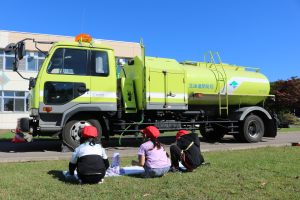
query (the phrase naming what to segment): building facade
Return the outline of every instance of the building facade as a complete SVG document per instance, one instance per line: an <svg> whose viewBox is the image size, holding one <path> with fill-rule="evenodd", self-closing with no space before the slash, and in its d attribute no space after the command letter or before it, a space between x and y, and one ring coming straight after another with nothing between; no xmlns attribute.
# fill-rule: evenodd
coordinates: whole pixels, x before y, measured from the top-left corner
<svg viewBox="0 0 300 200"><path fill-rule="evenodd" d="M63 36L43 34L30 33L6 31L0 30L0 129L14 129L16 126L17 118L28 117L28 104L29 100L28 81L23 79L15 72L13 72L13 66L14 54L5 52L4 49L9 43L15 43L26 38L33 38L38 41L50 41L54 42L61 41L74 41L75 36ZM19 72L25 77L36 77L39 70L45 58L43 54L36 49L33 43L26 42L26 55L19 63ZM125 61L136 56L141 56L141 49L139 43L116 41L97 39L94 38L94 42L104 44L114 49L117 63L121 60ZM41 50L46 51L50 50L51 45L47 44L42 44L38 46ZM117 64L117 72L121 68Z"/></svg>

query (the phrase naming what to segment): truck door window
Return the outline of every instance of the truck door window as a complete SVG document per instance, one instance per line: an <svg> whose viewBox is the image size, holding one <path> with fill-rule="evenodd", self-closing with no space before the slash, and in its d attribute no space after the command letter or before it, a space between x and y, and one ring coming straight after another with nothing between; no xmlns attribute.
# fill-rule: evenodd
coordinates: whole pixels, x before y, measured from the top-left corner
<svg viewBox="0 0 300 200"><path fill-rule="evenodd" d="M45 83L44 90L44 103L47 104L64 104L71 101L76 98L84 94L86 92L80 92L79 88L86 88L86 87L85 83L75 82L54 82L50 81Z"/></svg>
<svg viewBox="0 0 300 200"><path fill-rule="evenodd" d="M64 48L60 48L55 51L51 59L48 67L47 72L51 74L63 74L82 75L87 75L87 50L71 49Z"/></svg>
<svg viewBox="0 0 300 200"><path fill-rule="evenodd" d="M107 52L101 51L92 51L91 54L91 59L92 75L97 76L108 76L109 72L108 61L108 57Z"/></svg>

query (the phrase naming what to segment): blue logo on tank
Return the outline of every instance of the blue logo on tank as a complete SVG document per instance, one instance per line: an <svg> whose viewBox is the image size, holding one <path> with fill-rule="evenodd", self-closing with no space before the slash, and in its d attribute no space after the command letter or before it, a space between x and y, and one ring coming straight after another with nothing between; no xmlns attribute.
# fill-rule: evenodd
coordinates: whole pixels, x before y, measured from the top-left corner
<svg viewBox="0 0 300 200"><path fill-rule="evenodd" d="M232 81L230 84L230 86L234 88L234 89L238 87L238 83L236 81Z"/></svg>

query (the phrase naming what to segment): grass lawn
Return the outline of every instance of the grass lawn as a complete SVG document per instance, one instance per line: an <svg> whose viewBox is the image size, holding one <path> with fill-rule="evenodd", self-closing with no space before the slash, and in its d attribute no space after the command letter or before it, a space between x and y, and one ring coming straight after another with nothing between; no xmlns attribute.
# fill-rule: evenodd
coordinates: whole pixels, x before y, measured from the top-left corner
<svg viewBox="0 0 300 200"><path fill-rule="evenodd" d="M282 128L278 130L279 133L286 132L296 132L296 131L300 132L300 126L299 125L295 126L290 125L292 126L289 128Z"/></svg>
<svg viewBox="0 0 300 200"><path fill-rule="evenodd" d="M152 179L143 179L136 177L114 177L106 178L104 184L98 185L79 185L63 182L61 178L61 170L66 170L68 165L68 161L52 161L21 163L4 163L0 164L0 199L108 199L206 199L300 199L300 148L296 147L269 148L271 147L251 150L215 152L209 152L204 154L206 159L212 165L199 168L191 173L168 173L165 177ZM129 164L132 158L122 158L122 165L124 166Z"/></svg>
<svg viewBox="0 0 300 200"><path fill-rule="evenodd" d="M3 140L11 140L15 135L15 133L7 132L8 133L4 133L0 134L0 141ZM44 139L57 139L58 137L43 136L34 137L37 139L39 138Z"/></svg>
<svg viewBox="0 0 300 200"><path fill-rule="evenodd" d="M14 133L8 132L6 133L1 133L0 135L0 139L12 139L14 137Z"/></svg>

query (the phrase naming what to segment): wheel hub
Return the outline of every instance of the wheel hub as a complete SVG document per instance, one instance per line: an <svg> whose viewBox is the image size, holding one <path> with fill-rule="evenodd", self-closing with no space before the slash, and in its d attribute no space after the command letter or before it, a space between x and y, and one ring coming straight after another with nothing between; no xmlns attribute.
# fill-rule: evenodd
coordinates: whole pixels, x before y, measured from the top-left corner
<svg viewBox="0 0 300 200"><path fill-rule="evenodd" d="M73 139L77 141L81 140L80 139L80 133L79 133L82 128L86 126L90 126L91 124L89 122L85 121L80 121L76 123L71 127L70 132L71 132L70 134Z"/></svg>
<svg viewBox="0 0 300 200"><path fill-rule="evenodd" d="M256 137L259 135L260 131L259 126L256 121L251 121L249 124L248 128L248 132L250 136L255 138Z"/></svg>

